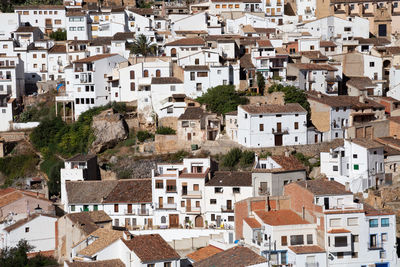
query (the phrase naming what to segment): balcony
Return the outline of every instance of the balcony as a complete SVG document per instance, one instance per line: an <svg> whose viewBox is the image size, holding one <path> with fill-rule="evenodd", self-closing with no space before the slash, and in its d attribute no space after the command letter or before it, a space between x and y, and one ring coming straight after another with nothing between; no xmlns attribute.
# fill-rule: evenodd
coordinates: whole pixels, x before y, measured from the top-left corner
<svg viewBox="0 0 400 267"><path fill-rule="evenodd" d="M221 205L221 211L224 212L234 212L234 207L232 206Z"/></svg>
<svg viewBox="0 0 400 267"><path fill-rule="evenodd" d="M46 22L45 27L49 29L53 28L53 25L51 23L47 23Z"/></svg>
<svg viewBox="0 0 400 267"><path fill-rule="evenodd" d="M201 213L201 207L186 207L186 213L199 214Z"/></svg>
<svg viewBox="0 0 400 267"><path fill-rule="evenodd" d="M382 250L383 248L383 243L381 242L375 242L371 243L368 243L368 249L371 250Z"/></svg>
<svg viewBox="0 0 400 267"><path fill-rule="evenodd" d="M328 209L327 210L324 206L323 208L323 211L331 211L344 210L348 211L349 210L363 210L363 204L361 203L346 203L348 204L344 204L336 206L331 207Z"/></svg>
<svg viewBox="0 0 400 267"><path fill-rule="evenodd" d="M202 191L200 190L198 191L182 191L182 197L185 198L202 198Z"/></svg>
<svg viewBox="0 0 400 267"><path fill-rule="evenodd" d="M284 134L288 134L289 130L288 128L276 128L278 129L272 128L272 133L277 135Z"/></svg>
<svg viewBox="0 0 400 267"><path fill-rule="evenodd" d="M124 212L125 215L135 215L135 210L131 209L125 209Z"/></svg>
<svg viewBox="0 0 400 267"><path fill-rule="evenodd" d="M142 216L148 216L150 214L149 209L137 209L137 213L135 214Z"/></svg>
<svg viewBox="0 0 400 267"><path fill-rule="evenodd" d="M261 8L255 8L247 7L246 9L245 7L245 12L263 12Z"/></svg>
<svg viewBox="0 0 400 267"><path fill-rule="evenodd" d="M156 209L163 209L176 210L177 206L177 204L175 203L157 203L157 205Z"/></svg>
<svg viewBox="0 0 400 267"><path fill-rule="evenodd" d="M176 186L168 185L167 185L166 189L166 193L177 193L177 188Z"/></svg>

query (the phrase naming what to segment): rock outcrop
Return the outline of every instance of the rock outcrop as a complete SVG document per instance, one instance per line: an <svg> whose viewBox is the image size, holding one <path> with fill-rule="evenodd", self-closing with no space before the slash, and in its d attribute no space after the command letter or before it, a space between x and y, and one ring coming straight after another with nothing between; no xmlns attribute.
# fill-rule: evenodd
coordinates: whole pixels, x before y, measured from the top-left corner
<svg viewBox="0 0 400 267"><path fill-rule="evenodd" d="M102 152L107 149L113 147L121 141L126 139L129 133L125 122L120 113L114 113L112 109L104 111L98 115L93 117L93 121L91 126L94 132L95 139L91 145L90 152L95 154Z"/></svg>

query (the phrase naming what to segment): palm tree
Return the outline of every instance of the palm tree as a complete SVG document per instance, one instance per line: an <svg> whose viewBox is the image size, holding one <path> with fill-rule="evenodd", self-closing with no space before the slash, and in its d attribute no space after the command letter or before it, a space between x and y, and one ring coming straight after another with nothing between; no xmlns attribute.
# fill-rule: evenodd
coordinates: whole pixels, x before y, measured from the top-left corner
<svg viewBox="0 0 400 267"><path fill-rule="evenodd" d="M132 53L136 55L140 55L145 57L151 55L156 55L157 51L157 46L155 43L151 43L144 34L140 34L134 41L132 45L131 52Z"/></svg>

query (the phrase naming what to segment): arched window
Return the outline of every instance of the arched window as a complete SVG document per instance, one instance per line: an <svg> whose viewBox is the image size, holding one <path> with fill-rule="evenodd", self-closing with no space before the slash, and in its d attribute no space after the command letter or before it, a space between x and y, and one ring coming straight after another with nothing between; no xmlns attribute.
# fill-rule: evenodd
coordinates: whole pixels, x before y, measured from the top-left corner
<svg viewBox="0 0 400 267"><path fill-rule="evenodd" d="M149 75L148 70L144 70L143 75L143 77L148 77Z"/></svg>
<svg viewBox="0 0 400 267"><path fill-rule="evenodd" d="M171 50L171 57L176 57L176 49L174 48L172 49Z"/></svg>
<svg viewBox="0 0 400 267"><path fill-rule="evenodd" d="M161 72L158 68L156 71L156 77L161 77Z"/></svg>
<svg viewBox="0 0 400 267"><path fill-rule="evenodd" d="M166 218L167 217L163 216L161 218L161 223L164 223L162 224L166 223Z"/></svg>
<svg viewBox="0 0 400 267"><path fill-rule="evenodd" d="M135 72L136 71L132 70L130 72L130 79L135 79Z"/></svg>

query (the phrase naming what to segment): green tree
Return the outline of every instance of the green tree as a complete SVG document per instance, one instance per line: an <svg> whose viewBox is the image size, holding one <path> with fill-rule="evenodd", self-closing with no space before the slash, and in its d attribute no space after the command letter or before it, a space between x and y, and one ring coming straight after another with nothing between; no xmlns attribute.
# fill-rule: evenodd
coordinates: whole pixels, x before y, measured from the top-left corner
<svg viewBox="0 0 400 267"><path fill-rule="evenodd" d="M135 54L136 55L140 55L145 57L151 55L156 55L157 53L157 46L155 43L151 43L148 39L144 34L140 34L134 41L131 48L131 53Z"/></svg>
<svg viewBox="0 0 400 267"><path fill-rule="evenodd" d="M167 127L161 126L157 128L156 133L156 134L165 135L172 135L176 134L176 131L173 129L169 127Z"/></svg>
<svg viewBox="0 0 400 267"><path fill-rule="evenodd" d="M265 79L261 72L257 72L256 76L257 80L257 84L259 89L259 93L262 95L264 95L265 83Z"/></svg>
<svg viewBox="0 0 400 267"><path fill-rule="evenodd" d="M234 85L221 85L208 89L207 93L203 94L202 96L196 99L199 103L207 105L207 110L220 114L224 114L228 112L235 111L237 110L238 105L249 103L247 99L239 94L235 89Z"/></svg>
<svg viewBox="0 0 400 267"><path fill-rule="evenodd" d="M222 166L225 167L232 168L239 162L242 155L242 151L238 148L232 148L227 154L223 156L222 162Z"/></svg>
<svg viewBox="0 0 400 267"><path fill-rule="evenodd" d="M63 41L67 40L67 33L65 29L58 29L57 31L53 32L50 34L50 38L56 41Z"/></svg>
<svg viewBox="0 0 400 267"><path fill-rule="evenodd" d="M143 142L147 140L148 139L153 138L153 134L149 133L151 132L145 131L138 131L136 136L138 140L138 141Z"/></svg>

